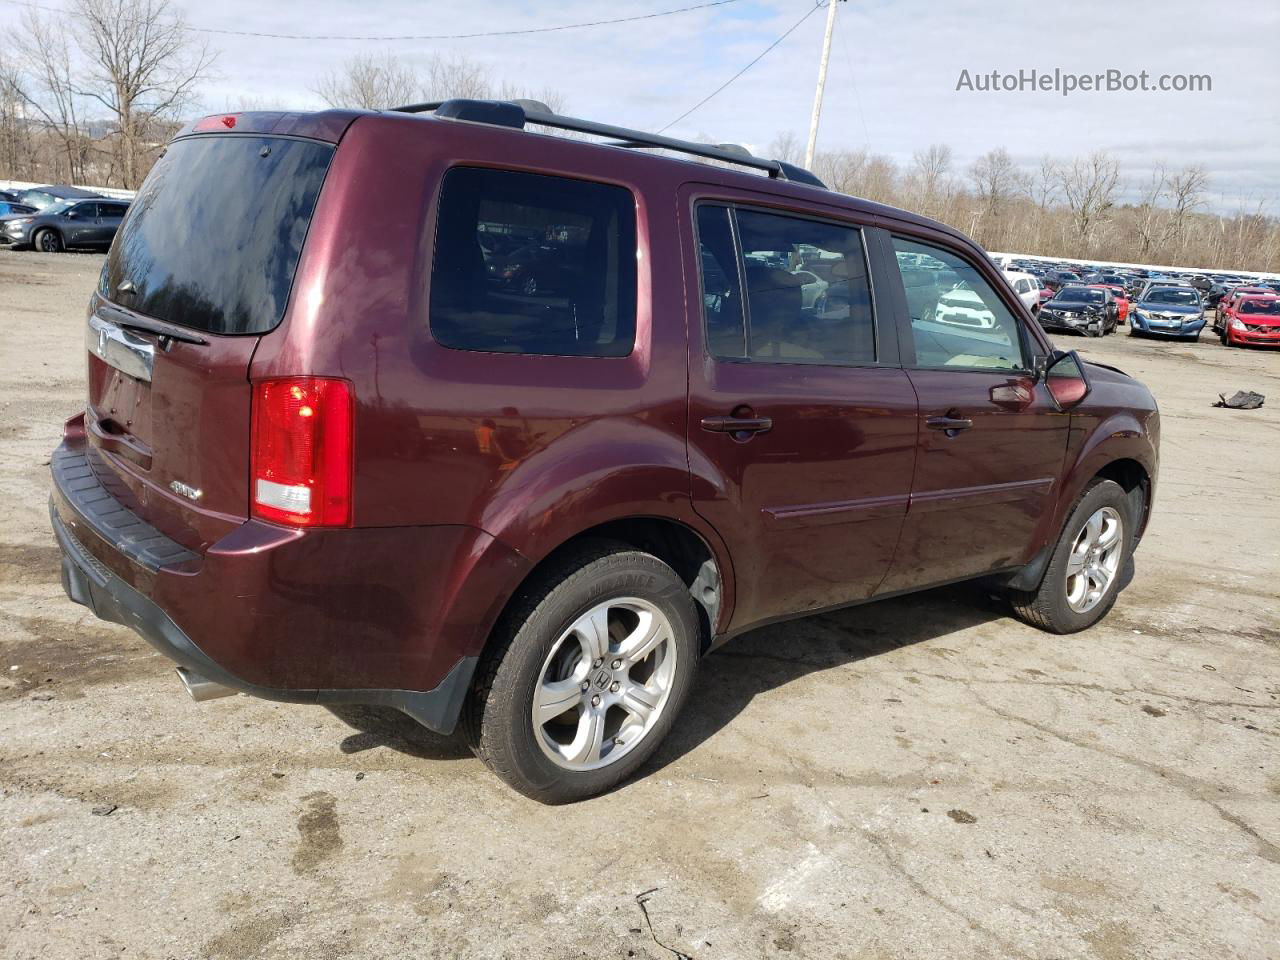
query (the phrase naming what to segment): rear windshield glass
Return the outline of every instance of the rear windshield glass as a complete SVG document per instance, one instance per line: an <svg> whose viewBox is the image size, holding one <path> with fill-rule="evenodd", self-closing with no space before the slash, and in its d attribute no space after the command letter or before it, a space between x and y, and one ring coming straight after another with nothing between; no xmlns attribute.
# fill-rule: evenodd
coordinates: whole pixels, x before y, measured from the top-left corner
<svg viewBox="0 0 1280 960"><path fill-rule="evenodd" d="M195 329L219 334L259 334L270 330L281 320L310 219L334 148L326 143L278 138L219 135L186 139L172 143L144 182L112 247L104 273L104 296L148 316ZM134 293L118 291L125 281L133 283Z"/></svg>

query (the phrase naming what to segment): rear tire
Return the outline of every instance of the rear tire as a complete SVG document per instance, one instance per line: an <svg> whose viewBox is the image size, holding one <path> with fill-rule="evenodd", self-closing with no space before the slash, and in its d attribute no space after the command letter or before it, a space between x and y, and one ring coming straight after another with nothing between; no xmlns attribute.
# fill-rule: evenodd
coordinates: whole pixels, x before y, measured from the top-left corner
<svg viewBox="0 0 1280 960"><path fill-rule="evenodd" d="M671 728L691 689L700 650L698 615L686 585L665 562L623 544L599 540L551 561L515 598L495 630L463 712L463 728L473 750L502 780L524 795L547 804L574 802L605 792L627 778L648 759Z"/></svg>
<svg viewBox="0 0 1280 960"><path fill-rule="evenodd" d="M1130 515L1130 500L1123 488L1111 480L1095 480L1083 493L1072 510L1039 587L1032 591L1010 591L1009 596L1015 615L1026 623L1056 634L1074 633L1092 626L1109 612L1118 596L1122 576L1131 553L1134 523Z"/></svg>
<svg viewBox="0 0 1280 960"><path fill-rule="evenodd" d="M36 232L32 239L33 249L46 253L54 253L63 252L64 246L61 237L56 231L50 228L45 228Z"/></svg>

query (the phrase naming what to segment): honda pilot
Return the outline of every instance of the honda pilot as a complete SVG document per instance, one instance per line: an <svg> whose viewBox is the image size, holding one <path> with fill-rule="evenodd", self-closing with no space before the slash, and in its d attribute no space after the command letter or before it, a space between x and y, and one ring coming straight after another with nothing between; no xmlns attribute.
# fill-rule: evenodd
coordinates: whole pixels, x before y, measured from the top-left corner
<svg viewBox="0 0 1280 960"><path fill-rule="evenodd" d="M240 113L204 118L178 133L149 174L114 241L86 315L87 397L52 458L51 516L67 595L105 620L127 625L173 662L193 698L239 693L280 701L394 707L441 734L460 725L479 757L511 786L545 803L575 800L612 788L637 770L680 720L702 655L760 625L980 576L1006 594L1016 615L1052 633L1085 630L1112 609L1150 514L1157 476L1159 417L1150 392L1124 373L1056 350L981 248L940 222L829 191L808 171L731 147L711 147L558 115L537 103L454 100L380 112Z"/></svg>

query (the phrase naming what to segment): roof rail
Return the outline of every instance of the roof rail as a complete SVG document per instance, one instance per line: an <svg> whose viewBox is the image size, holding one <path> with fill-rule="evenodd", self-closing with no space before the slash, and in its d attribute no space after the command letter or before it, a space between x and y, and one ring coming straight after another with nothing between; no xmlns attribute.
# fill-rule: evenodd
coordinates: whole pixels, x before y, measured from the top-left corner
<svg viewBox="0 0 1280 960"><path fill-rule="evenodd" d="M437 116L523 129L527 123L610 138L609 145L633 149L659 148L765 171L771 177L826 189L826 185L808 170L786 162L756 157L739 144L711 145L682 140L611 125L559 115L541 102L530 100L501 101L466 99L452 99L394 107L393 112L417 113L434 112Z"/></svg>

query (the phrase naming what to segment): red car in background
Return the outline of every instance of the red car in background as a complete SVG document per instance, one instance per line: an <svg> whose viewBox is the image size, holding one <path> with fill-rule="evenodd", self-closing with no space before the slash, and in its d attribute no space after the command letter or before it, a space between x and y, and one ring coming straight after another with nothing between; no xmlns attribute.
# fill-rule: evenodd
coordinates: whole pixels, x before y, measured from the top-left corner
<svg viewBox="0 0 1280 960"><path fill-rule="evenodd" d="M1221 341L1225 346L1239 346L1248 344L1280 346L1280 294L1253 294L1244 296L1237 301L1231 315L1224 320Z"/></svg>
<svg viewBox="0 0 1280 960"><path fill-rule="evenodd" d="M1233 287L1223 298L1216 309L1213 327L1214 332L1225 338L1226 332L1229 322L1242 299L1246 297L1260 295L1264 296L1273 294L1272 290L1262 287L1249 285ZM1228 342L1223 338L1224 343Z"/></svg>
<svg viewBox="0 0 1280 960"><path fill-rule="evenodd" d="M1111 291L1117 305L1117 323L1126 323L1129 307L1129 302L1123 285L1117 284L1100 283L1098 284L1089 284L1089 288L1100 289L1106 289Z"/></svg>

